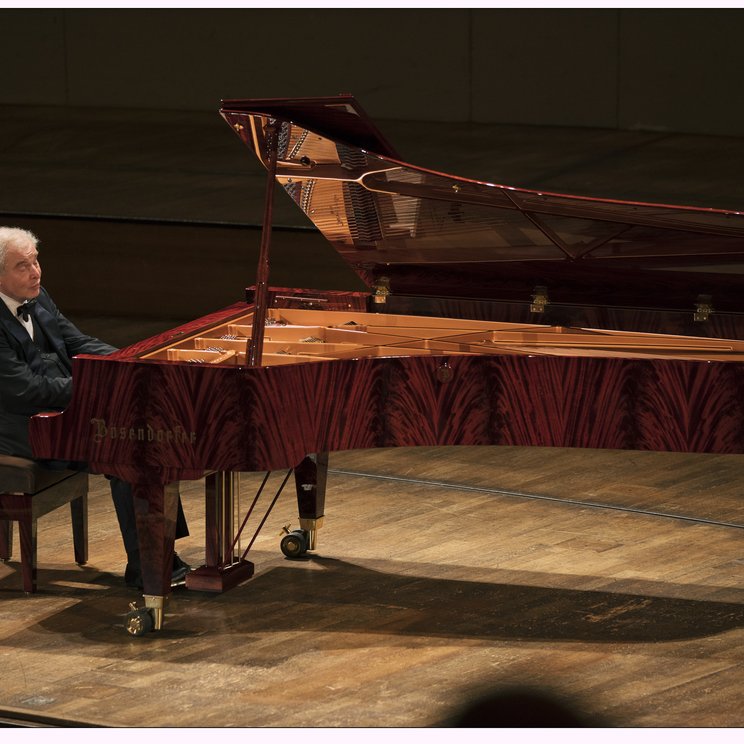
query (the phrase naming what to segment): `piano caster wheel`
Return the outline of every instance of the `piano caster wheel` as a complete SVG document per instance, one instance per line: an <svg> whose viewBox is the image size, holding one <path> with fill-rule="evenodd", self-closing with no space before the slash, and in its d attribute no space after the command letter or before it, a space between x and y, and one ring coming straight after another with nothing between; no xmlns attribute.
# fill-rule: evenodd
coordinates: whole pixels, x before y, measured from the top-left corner
<svg viewBox="0 0 744 744"><path fill-rule="evenodd" d="M294 530L283 537L280 544L280 547L284 555L288 558L298 558L305 554L308 548L308 534L306 530Z"/></svg>
<svg viewBox="0 0 744 744"><path fill-rule="evenodd" d="M125 627L128 633L133 636L142 636L153 630L155 624L153 616L150 610L146 608L133 608L126 616L125 623Z"/></svg>

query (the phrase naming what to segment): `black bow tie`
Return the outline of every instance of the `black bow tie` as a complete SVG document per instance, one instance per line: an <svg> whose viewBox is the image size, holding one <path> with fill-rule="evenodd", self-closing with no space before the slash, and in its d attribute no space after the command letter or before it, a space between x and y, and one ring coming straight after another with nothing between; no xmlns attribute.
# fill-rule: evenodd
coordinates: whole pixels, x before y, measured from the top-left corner
<svg viewBox="0 0 744 744"><path fill-rule="evenodd" d="M17 308L17 315L21 317L24 321L28 321L33 308L36 303L36 299L32 299L26 301Z"/></svg>

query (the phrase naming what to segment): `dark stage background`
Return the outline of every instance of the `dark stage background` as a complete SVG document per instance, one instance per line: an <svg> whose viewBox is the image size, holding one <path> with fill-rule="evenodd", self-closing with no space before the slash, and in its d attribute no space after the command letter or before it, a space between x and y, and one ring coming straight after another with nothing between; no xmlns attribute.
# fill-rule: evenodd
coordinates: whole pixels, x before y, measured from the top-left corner
<svg viewBox="0 0 744 744"><path fill-rule="evenodd" d="M432 169L492 182L572 194L737 209L744 205L744 99L739 88L744 61L744 13L737 9L461 9L290 9L196 10L174 9L0 9L0 223L26 226L40 234L46 285L70 314L187 319L234 302L254 279L266 174L217 114L221 98L331 95L353 93L406 161ZM359 290L362 285L288 199L277 197L271 284Z"/></svg>
<svg viewBox="0 0 744 744"><path fill-rule="evenodd" d="M4 39L0 49L0 100L1 104L72 106L212 111L221 97L264 97L355 93L375 118L456 122L503 123L636 129L744 136L744 104L739 87L744 66L744 16L739 9L341 9L317 9L129 10L81 9L7 10L0 13Z"/></svg>

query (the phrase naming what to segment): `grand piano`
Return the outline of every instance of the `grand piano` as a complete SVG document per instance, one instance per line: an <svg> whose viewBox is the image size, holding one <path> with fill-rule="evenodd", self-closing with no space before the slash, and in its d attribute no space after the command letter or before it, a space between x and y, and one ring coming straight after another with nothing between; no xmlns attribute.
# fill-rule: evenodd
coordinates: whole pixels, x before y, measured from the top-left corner
<svg viewBox="0 0 744 744"><path fill-rule="evenodd" d="M33 417L30 429L35 456L89 462L93 472L115 475L133 483L143 566L144 608L133 605L125 626L133 636L162 628L170 584L178 482L206 478L206 563L187 576L187 587L218 592L249 579L254 569L238 539L257 505L258 493L243 518L235 516L236 473L286 471L281 488L293 474L301 527L285 535L280 548L291 558L314 548L324 518L328 452L362 448L455 445L501 445L627 449L700 453L743 453L744 444L744 212L617 201L534 191L447 175L404 163L352 96L223 101L220 115L266 168L264 225L255 282L240 302L104 357L79 356L73 362L74 396L66 411ZM273 192L284 190L367 285L369 292L323 291L269 285Z"/></svg>

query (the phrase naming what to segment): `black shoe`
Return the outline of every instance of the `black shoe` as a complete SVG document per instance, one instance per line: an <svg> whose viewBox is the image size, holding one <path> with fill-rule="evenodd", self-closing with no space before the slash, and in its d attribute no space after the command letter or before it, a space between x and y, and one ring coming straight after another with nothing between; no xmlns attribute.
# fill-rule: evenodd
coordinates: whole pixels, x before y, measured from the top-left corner
<svg viewBox="0 0 744 744"><path fill-rule="evenodd" d="M173 571L171 581L171 587L179 586L184 584L186 575L192 568L180 558L177 553L174 553L173 564ZM125 583L129 588L143 589L143 584L140 566L134 563L128 563L125 570Z"/></svg>
<svg viewBox="0 0 744 744"><path fill-rule="evenodd" d="M173 572L171 582L171 586L181 585L185 583L186 576L191 569L190 565L186 563L174 551L173 564Z"/></svg>

